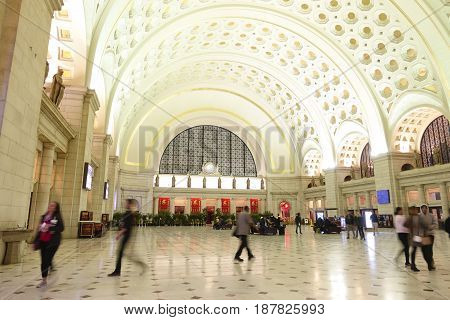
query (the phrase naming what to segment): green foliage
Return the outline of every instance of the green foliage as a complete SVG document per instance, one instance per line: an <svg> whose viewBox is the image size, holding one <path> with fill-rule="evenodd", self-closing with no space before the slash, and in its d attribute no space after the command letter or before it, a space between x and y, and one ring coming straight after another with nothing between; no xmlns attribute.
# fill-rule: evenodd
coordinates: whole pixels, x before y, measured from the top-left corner
<svg viewBox="0 0 450 320"><path fill-rule="evenodd" d="M255 224L261 219L262 215L260 214L251 214L252 219Z"/></svg>
<svg viewBox="0 0 450 320"><path fill-rule="evenodd" d="M122 219L123 215L123 213L119 212L115 212L113 215L112 223L112 227L114 228L118 228L119 226L120 220Z"/></svg>
<svg viewBox="0 0 450 320"><path fill-rule="evenodd" d="M261 215L267 218L273 216L273 213L269 211L266 211Z"/></svg>

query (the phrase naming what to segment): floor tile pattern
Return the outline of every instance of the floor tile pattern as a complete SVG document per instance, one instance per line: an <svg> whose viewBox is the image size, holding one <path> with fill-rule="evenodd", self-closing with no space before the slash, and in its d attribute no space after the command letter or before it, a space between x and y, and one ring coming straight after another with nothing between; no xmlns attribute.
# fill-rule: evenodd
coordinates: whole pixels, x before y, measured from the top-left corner
<svg viewBox="0 0 450 320"><path fill-rule="evenodd" d="M150 266L143 276L139 267L125 258L121 278L109 278L105 275L114 269L116 244L113 231L100 239L65 240L55 258L56 271L51 274L48 287L44 289L35 288L39 281L39 253L29 251L21 264L0 267L0 299L278 299L282 300L303 299L450 299L450 239L442 231L437 235L434 249L437 271L428 272L419 249L417 261L421 272L414 273L404 267L401 257L397 263L393 259L400 246L393 230L385 230L375 237L369 231L366 241L347 239L345 235L321 235L305 229L303 235L296 235L293 227L288 227L285 236L251 236L250 243L256 257L255 261L246 261L240 264L233 263L233 255L238 245L238 240L231 236L231 231L217 231L207 227L150 227L137 229L129 253L144 260Z"/></svg>

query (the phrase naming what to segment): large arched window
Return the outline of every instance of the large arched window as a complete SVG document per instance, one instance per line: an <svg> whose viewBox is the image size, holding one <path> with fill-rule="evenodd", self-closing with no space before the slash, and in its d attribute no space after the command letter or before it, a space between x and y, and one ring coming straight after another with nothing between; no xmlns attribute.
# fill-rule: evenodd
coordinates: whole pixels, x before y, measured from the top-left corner
<svg viewBox="0 0 450 320"><path fill-rule="evenodd" d="M425 167L434 166L432 165L450 163L450 130L449 121L444 116L440 116L431 122L423 134L420 147L423 165Z"/></svg>
<svg viewBox="0 0 450 320"><path fill-rule="evenodd" d="M371 148L369 143L367 143L362 152L360 160L361 176L363 178L373 177L374 175L374 166L373 161L371 158Z"/></svg>
<svg viewBox="0 0 450 320"><path fill-rule="evenodd" d="M186 130L176 136L169 144L166 148L161 159L159 171L160 174L168 174L197 175L201 173L204 165L208 163L212 163L218 166L219 173L224 176L243 176L247 177L258 176L254 159L249 149L243 141L237 136L228 130L219 127L206 125L204 126L197 126Z"/></svg>

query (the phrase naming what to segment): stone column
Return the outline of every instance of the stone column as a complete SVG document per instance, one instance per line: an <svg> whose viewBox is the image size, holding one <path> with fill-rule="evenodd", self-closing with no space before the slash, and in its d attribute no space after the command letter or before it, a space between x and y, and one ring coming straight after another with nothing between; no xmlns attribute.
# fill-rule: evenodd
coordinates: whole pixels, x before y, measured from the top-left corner
<svg viewBox="0 0 450 320"><path fill-rule="evenodd" d="M42 94L42 87L44 78L53 10L61 10L62 0L44 0L38 1L8 0L0 2L0 139L0 229L15 228L25 226L28 220L30 198L33 187L33 171L37 143L36 134L38 128ZM0 240L0 256L2 256L4 245Z"/></svg>
<svg viewBox="0 0 450 320"><path fill-rule="evenodd" d="M357 193L355 193L353 194L354 200L354 205L355 215L358 211L359 213L360 208L359 201L359 197Z"/></svg>
<svg viewBox="0 0 450 320"><path fill-rule="evenodd" d="M175 197L170 197L170 213L172 213L172 215L175 211Z"/></svg>
<svg viewBox="0 0 450 320"><path fill-rule="evenodd" d="M322 197L321 200L322 204L322 208L325 209L326 207L326 197Z"/></svg>
<svg viewBox="0 0 450 320"><path fill-rule="evenodd" d="M409 213L408 207L409 207L407 195L406 188L404 187L402 187L400 192L401 200L401 206L403 209L403 213L404 215L408 215Z"/></svg>
<svg viewBox="0 0 450 320"><path fill-rule="evenodd" d="M342 200L344 213L343 214L344 216L347 215L348 211L348 204L347 199L349 195L348 194L344 194L343 196L342 194Z"/></svg>
<svg viewBox="0 0 450 320"><path fill-rule="evenodd" d="M411 157L409 154L395 152L391 153L385 154L373 158L374 163L375 181L376 190L389 190L390 198L390 204L378 204L378 209L380 214L392 214L397 206L401 206L402 205L400 193L400 187L398 182L397 175L400 171L403 164L410 161Z"/></svg>
<svg viewBox="0 0 450 320"><path fill-rule="evenodd" d="M52 195L51 194L51 199L60 203L62 202L63 191L64 183L64 178L66 158L66 154L58 153L57 156L55 168L55 175L54 173L55 178Z"/></svg>
<svg viewBox="0 0 450 320"><path fill-rule="evenodd" d="M154 191L154 172L152 172L151 174L150 172L148 183L148 194L146 208L146 213L153 214L154 212L154 202L153 204L154 199L153 195Z"/></svg>
<svg viewBox="0 0 450 320"><path fill-rule="evenodd" d="M191 199L192 198L188 197L186 199L186 214L191 214L192 210L191 205Z"/></svg>
<svg viewBox="0 0 450 320"><path fill-rule="evenodd" d="M370 209L374 208L373 207L371 200L370 192L369 191L365 192L366 206L365 204L366 208Z"/></svg>
<svg viewBox="0 0 450 320"><path fill-rule="evenodd" d="M446 183L444 182L440 184L441 205L443 211L442 218L445 222L445 220L449 215L449 209L448 192L448 188Z"/></svg>
<svg viewBox="0 0 450 320"><path fill-rule="evenodd" d="M158 212L159 210L159 198L157 197L155 197L153 201L154 201L154 207L153 214L156 215L160 212Z"/></svg>
<svg viewBox="0 0 450 320"><path fill-rule="evenodd" d="M91 162L93 132L94 126L95 112L99 110L99 102L95 91L80 87L68 87L65 92L65 96L61 104L60 109L66 119L77 133L76 138L70 141L66 159L66 167L64 179L64 188L62 206L62 211L65 224L64 237L73 238L77 237L80 212L87 209L87 205L88 191L82 188L84 169L84 164Z"/></svg>
<svg viewBox="0 0 450 320"><path fill-rule="evenodd" d="M234 198L230 198L230 206L231 214L236 214L236 202Z"/></svg>
<svg viewBox="0 0 450 320"><path fill-rule="evenodd" d="M345 215L340 186L344 181L345 177L350 174L350 168L336 168L334 169L324 171L325 175L326 189L326 194L327 204L326 209L337 209L337 215Z"/></svg>
<svg viewBox="0 0 450 320"><path fill-rule="evenodd" d="M418 194L418 202L419 200L418 206L420 206L426 203L427 203L425 195L425 189L423 184L419 184L417 188Z"/></svg>
<svg viewBox="0 0 450 320"><path fill-rule="evenodd" d="M40 175L37 194L35 218L33 224L29 224L35 228L39 221L39 216L45 213L47 210L50 198L50 191L53 181L52 182L53 174L53 165L55 150L55 144L51 143L44 143L43 148L41 166Z"/></svg>
<svg viewBox="0 0 450 320"><path fill-rule="evenodd" d="M110 158L109 156L108 174L109 188L109 193L107 203L107 210L106 210L110 215L110 219L112 219L112 216L114 212L114 204L116 192L118 192L119 186L118 188L119 172L119 157L115 156L111 156Z"/></svg>
<svg viewBox="0 0 450 320"><path fill-rule="evenodd" d="M266 210L266 203L265 199L258 198L260 199L259 203L260 207L260 212L263 214Z"/></svg>
<svg viewBox="0 0 450 320"><path fill-rule="evenodd" d="M94 220L100 221L102 213L106 213L107 206L107 202L104 198L104 186L108 179L109 151L112 144L112 137L109 135L103 135L95 134L93 138L92 154L95 156L99 163L99 167L95 171L93 184L94 184L92 199L93 204Z"/></svg>
<svg viewBox="0 0 450 320"><path fill-rule="evenodd" d="M222 199L218 198L216 200L216 211L218 208L222 210L221 205L221 200Z"/></svg>

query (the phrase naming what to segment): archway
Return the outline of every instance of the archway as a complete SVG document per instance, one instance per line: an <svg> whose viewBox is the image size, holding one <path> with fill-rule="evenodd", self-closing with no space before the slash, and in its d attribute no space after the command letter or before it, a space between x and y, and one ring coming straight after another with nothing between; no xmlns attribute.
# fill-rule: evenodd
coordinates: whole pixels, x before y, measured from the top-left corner
<svg viewBox="0 0 450 320"><path fill-rule="evenodd" d="M431 122L425 130L422 136L420 144L420 151L422 159L422 163L424 167L434 166L433 165L450 163L450 125L448 119L442 115Z"/></svg>

